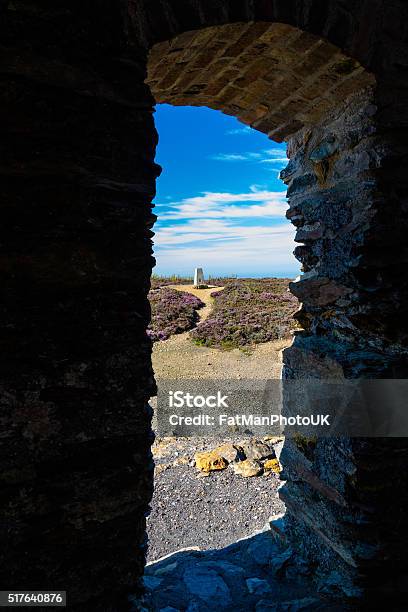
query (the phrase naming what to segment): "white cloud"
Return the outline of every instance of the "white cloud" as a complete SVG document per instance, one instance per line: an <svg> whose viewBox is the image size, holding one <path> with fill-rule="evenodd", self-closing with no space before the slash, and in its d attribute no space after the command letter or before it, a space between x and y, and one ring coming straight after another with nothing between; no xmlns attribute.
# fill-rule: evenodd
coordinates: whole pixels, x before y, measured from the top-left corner
<svg viewBox="0 0 408 612"><path fill-rule="evenodd" d="M258 160L262 158L262 153L258 152L247 152L247 158L251 159Z"/></svg>
<svg viewBox="0 0 408 612"><path fill-rule="evenodd" d="M262 185L253 184L244 193L214 192L207 192L175 202L165 204L165 210L162 214L158 211L159 220L155 229L156 233L154 240L158 274L191 274L191 269L198 265L203 266L207 273L214 274L281 275L296 276L299 272L299 265L292 255L295 229L285 218L287 206L285 191L269 191Z"/></svg>
<svg viewBox="0 0 408 612"><path fill-rule="evenodd" d="M247 135L252 134L256 132L256 130L252 130L249 126L243 126L243 127L232 129L225 132L226 135Z"/></svg>
<svg viewBox="0 0 408 612"><path fill-rule="evenodd" d="M241 162L245 161L250 162L274 164L287 164L288 160L284 153L284 151L278 148L274 148L268 149L258 152L232 153L218 153L211 156L209 158L216 161L233 162Z"/></svg>
<svg viewBox="0 0 408 612"><path fill-rule="evenodd" d="M259 245L264 240L266 245L270 239L279 241L283 236L286 241L287 236L293 236L293 227L287 222L281 223L277 225L268 226L262 225L252 225L236 224L226 220L211 219L205 220L192 219L183 224L174 225L158 228L154 242L156 246L167 247L195 242L207 241L212 243L217 242L222 243L240 240L240 246L235 248L241 250L249 243L252 247L255 243Z"/></svg>
<svg viewBox="0 0 408 612"><path fill-rule="evenodd" d="M283 163L287 163L288 161L288 159L283 157L281 158L265 158L261 160L261 163L265 163L282 165Z"/></svg>
<svg viewBox="0 0 408 612"><path fill-rule="evenodd" d="M155 255L157 259L159 273L168 274L191 274L193 268L198 265L203 266L207 274L235 274L288 275L294 277L299 273L299 266L292 254L294 246L294 227L287 223L266 227L262 225L251 226L241 225L234 225L224 220L192 220L184 224L159 228L155 237Z"/></svg>
<svg viewBox="0 0 408 612"><path fill-rule="evenodd" d="M212 156L211 155L211 159L218 161L224 161L231 162L240 161L244 161L248 159L247 156L240 154L227 154L219 153L221 154L216 154Z"/></svg>
<svg viewBox="0 0 408 612"><path fill-rule="evenodd" d="M210 192L205 192L198 196L186 198L178 202L172 202L167 205L170 209L160 215L160 220L192 219L196 218L209 219L223 219L253 217L284 217L287 206L285 192L274 192L266 190L258 190L253 184L249 192L237 194Z"/></svg>
<svg viewBox="0 0 408 612"><path fill-rule="evenodd" d="M264 184L253 184L249 186L249 190L252 192L266 191L266 185Z"/></svg>
<svg viewBox="0 0 408 612"><path fill-rule="evenodd" d="M283 155L284 151L280 148L274 147L276 148L266 149L265 148L264 153L271 157L283 157ZM287 158L285 157L284 159L286 160Z"/></svg>

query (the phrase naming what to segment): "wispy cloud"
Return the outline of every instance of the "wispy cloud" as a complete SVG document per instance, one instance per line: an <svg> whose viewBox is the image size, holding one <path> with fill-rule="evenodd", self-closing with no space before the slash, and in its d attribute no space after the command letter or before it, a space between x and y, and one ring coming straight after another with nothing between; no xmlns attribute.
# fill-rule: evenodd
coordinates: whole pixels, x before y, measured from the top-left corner
<svg viewBox="0 0 408 612"><path fill-rule="evenodd" d="M260 159L261 163L275 164L279 164L280 166L282 163L286 163L288 162L287 158L282 158L284 157L280 158L265 158L261 160Z"/></svg>
<svg viewBox="0 0 408 612"><path fill-rule="evenodd" d="M218 154L215 154L209 157L212 159L218 161L228 161L226 162L244 161L248 159L246 155L240 154L229 154L222 153Z"/></svg>
<svg viewBox="0 0 408 612"><path fill-rule="evenodd" d="M274 147L276 148L265 149L264 152L271 157L282 157L283 153L282 149L280 148L278 148ZM286 156L285 159L287 159Z"/></svg>
<svg viewBox="0 0 408 612"><path fill-rule="evenodd" d="M192 220L183 224L158 228L154 241L158 267L164 273L191 273L191 269L196 265L201 265L209 273L213 270L228 274L257 273L267 275L285 274L295 277L298 273L299 265L291 254L294 246L294 228L288 222L268 227L260 224L248 226L244 224L236 225L226 220Z"/></svg>
<svg viewBox="0 0 408 612"><path fill-rule="evenodd" d="M264 184L253 184L249 186L249 190L252 192L256 192L265 191L267 188L268 187Z"/></svg>
<svg viewBox="0 0 408 612"><path fill-rule="evenodd" d="M227 135L249 135L255 133L255 130L253 130L248 126L244 126L237 128L228 130L224 133Z"/></svg>
<svg viewBox="0 0 408 612"><path fill-rule="evenodd" d="M278 217L283 218L287 207L285 192L274 192L266 190L258 190L254 184L249 192L234 194L226 192L205 192L197 196L186 198L178 202L172 202L165 205L166 209L160 216L162 221L189 219L223 219L257 217Z"/></svg>
<svg viewBox="0 0 408 612"><path fill-rule="evenodd" d="M234 250L242 250L249 246L256 246L258 250L261 244L268 247L270 238L279 241L284 239L285 243L288 236L293 239L293 227L287 222L281 223L277 225L267 226L261 224L255 225L235 224L231 221L210 219L206 220L190 220L182 224L172 225L158 229L154 242L159 247L172 247L195 243L207 243L209 247L215 243L222 245L234 241L239 243L234 246Z"/></svg>
<svg viewBox="0 0 408 612"><path fill-rule="evenodd" d="M252 152L250 151L242 153L219 153L211 155L210 159L223 162L247 162L273 164L281 166L289 161L281 149L275 148L277 149L266 149L262 151Z"/></svg>
<svg viewBox="0 0 408 612"><path fill-rule="evenodd" d="M288 163L288 158L284 154L283 149L276 148L273 148L264 150L265 155L261 161L262 163L273 164L277 164L279 165Z"/></svg>
<svg viewBox="0 0 408 612"><path fill-rule="evenodd" d="M267 275L285 274L291 276L297 276L299 267L292 255L294 244L294 227L284 218L287 207L285 192L279 191L270 191L259 185L254 184L244 193L214 192L207 192L175 202L163 204L163 213L158 212L159 221L155 229L156 233L154 241L159 273L190 273L194 265L201 265L209 272L247 274L257 273Z"/></svg>

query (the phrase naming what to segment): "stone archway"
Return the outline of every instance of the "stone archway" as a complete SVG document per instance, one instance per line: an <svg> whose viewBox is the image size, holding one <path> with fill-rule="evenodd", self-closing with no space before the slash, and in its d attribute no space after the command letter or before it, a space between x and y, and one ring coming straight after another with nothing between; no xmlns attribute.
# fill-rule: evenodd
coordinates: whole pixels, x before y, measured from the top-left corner
<svg viewBox="0 0 408 612"><path fill-rule="evenodd" d="M376 138L374 93L375 77L354 60L325 40L287 24L259 22L229 24L187 32L153 46L149 54L147 82L157 103L180 105L206 106L234 116L277 141L287 140L290 162L281 175L288 187L289 209L287 215L297 227L295 256L302 262L304 275L290 287L302 304L297 317L304 330L296 334L293 346L284 352L284 373L287 378L348 378L350 365L343 354L370 342L368 331L357 326L353 320L355 310L363 301L363 293L356 277L357 261L369 231L376 190L375 158ZM356 568L360 565L357 549L369 546L357 527L365 512L351 504L351 481L357 468L354 442L321 440L313 451L307 446L287 440L282 456L286 484L280 493L287 506L286 522L296 546L302 547L319 573L329 574L333 589L351 596L359 593ZM358 366L365 367L363 355Z"/></svg>
<svg viewBox="0 0 408 612"><path fill-rule="evenodd" d="M356 61L345 55L334 45L316 36L289 25L280 23L257 22L253 23L237 23L187 32L154 46L149 53L147 82L157 103L177 105L207 106L232 116L277 141L287 140L302 129L319 123L330 110L341 105L348 96L375 82L375 78Z"/></svg>
<svg viewBox="0 0 408 612"><path fill-rule="evenodd" d="M68 590L73 609L118 606L119 597L134 588L144 564L144 517L151 496L152 478L150 415L146 403L154 387L145 329L149 318L147 296L151 266L151 204L158 167L153 163L156 138L152 116L153 98L145 82L148 50L178 37L182 49L211 28L247 23L248 45L269 31L276 42L283 30L305 59L298 99L288 81L288 97L269 104L256 80L244 107L233 108L241 93L221 88L219 103L229 110L279 139L289 138L290 163L283 178L289 183L290 217L298 228L298 252L307 274L292 289L303 303L299 316L304 329L285 356L286 376L338 376L406 376L407 357L405 250L407 191L405 170L407 115L406 107L407 7L402 1L284 0L135 0L112 5L35 5L1 1L3 146L6 160L2 165L3 239L1 243L2 286L4 290L1 381L4 430L1 476L6 490L1 502L4 538L0 576L7 588L40 588L45 585ZM407 538L404 516L408 503L405 443L334 442L318 444L311 459L294 447L286 446L285 469L289 532L312 566L328 572L335 567L378 599L381 588L387 596L407 571L403 553ZM307 57L322 61L321 83L308 83ZM204 90L187 88L174 94L200 97ZM168 84L157 82L167 96L173 84L167 70ZM314 107L312 86L318 86L319 104ZM375 89L366 80L368 72L375 77ZM189 80L196 68L186 66Z"/></svg>

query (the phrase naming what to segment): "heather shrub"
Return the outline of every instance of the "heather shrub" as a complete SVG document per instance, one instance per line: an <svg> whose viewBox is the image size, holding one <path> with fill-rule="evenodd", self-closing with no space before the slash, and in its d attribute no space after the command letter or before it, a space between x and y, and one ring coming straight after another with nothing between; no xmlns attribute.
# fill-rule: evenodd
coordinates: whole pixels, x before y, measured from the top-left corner
<svg viewBox="0 0 408 612"><path fill-rule="evenodd" d="M170 285L180 285L184 284L188 285L193 283L193 277L181 277L176 275L166 276L160 276L153 274L151 278L151 288L152 290L156 289Z"/></svg>
<svg viewBox="0 0 408 612"><path fill-rule="evenodd" d="M151 322L148 328L147 333L153 341L164 340L168 338L172 335L186 331L194 327L198 319L197 310L205 305L200 299L193 295L184 291L180 291L164 286L156 289L152 289L149 293L149 298L152 314Z"/></svg>
<svg viewBox="0 0 408 612"><path fill-rule="evenodd" d="M297 299L288 292L289 279L231 279L226 282L224 291L213 293L214 303L213 310L209 318L197 326L190 335L194 342L200 345L217 347L225 349L238 348L248 348L252 345L286 337L294 326L292 315L297 310L298 304Z"/></svg>

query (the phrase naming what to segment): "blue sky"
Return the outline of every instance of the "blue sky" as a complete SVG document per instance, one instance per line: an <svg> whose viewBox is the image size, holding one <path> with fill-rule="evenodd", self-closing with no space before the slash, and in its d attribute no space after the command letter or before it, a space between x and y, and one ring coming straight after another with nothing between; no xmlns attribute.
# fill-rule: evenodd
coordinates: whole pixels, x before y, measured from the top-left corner
<svg viewBox="0 0 408 612"><path fill-rule="evenodd" d="M265 276L284 276L295 277L299 272L299 265L292 255L294 228L285 218L286 202L284 185L278 178L279 171L287 164L285 146L269 140L266 136L239 123L236 119L206 108L157 105L155 117L159 138L156 160L164 169L158 180L155 213L159 216L155 228L154 249L157 262L154 273L164 275L192 275L195 267L203 267L205 275Z"/></svg>

